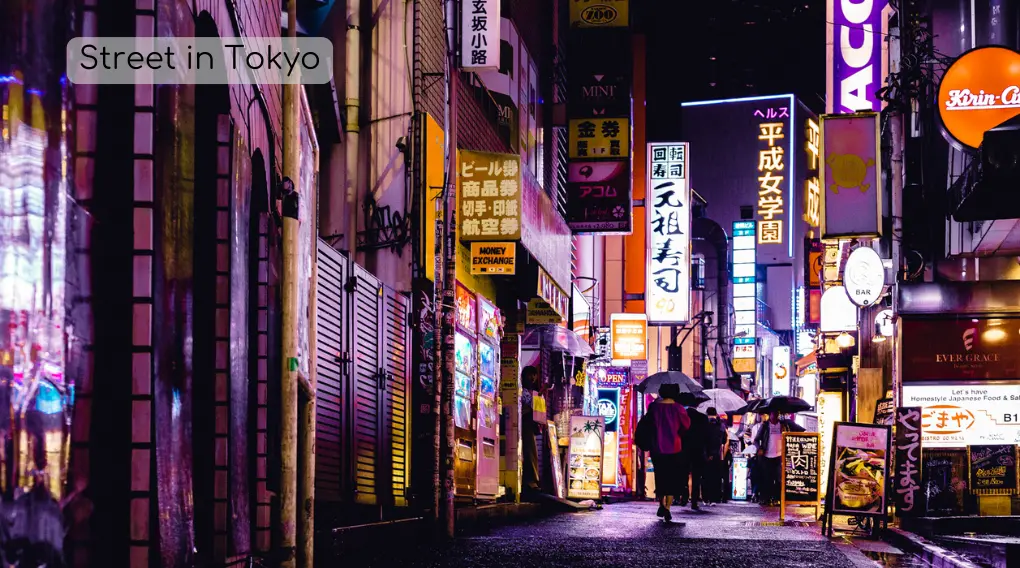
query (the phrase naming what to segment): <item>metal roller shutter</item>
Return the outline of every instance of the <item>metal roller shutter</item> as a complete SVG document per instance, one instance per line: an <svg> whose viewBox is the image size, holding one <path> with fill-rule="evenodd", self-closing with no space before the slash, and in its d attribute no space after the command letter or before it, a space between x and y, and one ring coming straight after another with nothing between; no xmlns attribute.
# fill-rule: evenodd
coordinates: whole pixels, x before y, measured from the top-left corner
<svg viewBox="0 0 1020 568"><path fill-rule="evenodd" d="M384 296L383 327L386 333L383 345L383 368L385 373L384 410L384 449L391 466L391 488L380 488L386 491L392 488L392 505L406 506L408 487L410 483L409 474L410 455L409 428L410 413L409 408L409 334L408 321L410 302L408 298L387 287Z"/></svg>
<svg viewBox="0 0 1020 568"><path fill-rule="evenodd" d="M316 320L316 340L317 358L315 470L316 498L323 501L336 502L342 500L346 464L348 460L346 449L343 404L347 398L344 394L346 371L341 360L348 349L344 341L348 333L346 328L348 320L345 316L347 258L320 239L317 244L318 250Z"/></svg>

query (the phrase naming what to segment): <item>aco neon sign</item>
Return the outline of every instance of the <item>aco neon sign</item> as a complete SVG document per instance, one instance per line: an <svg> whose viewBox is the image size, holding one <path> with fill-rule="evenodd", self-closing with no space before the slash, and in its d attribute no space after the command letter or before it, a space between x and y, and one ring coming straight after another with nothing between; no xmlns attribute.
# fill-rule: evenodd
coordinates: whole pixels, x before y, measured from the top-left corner
<svg viewBox="0 0 1020 568"><path fill-rule="evenodd" d="M885 72L885 43L883 39L888 28L886 13L889 3L885 0L827 0L827 92L827 112L832 113L851 113L859 111L879 111L883 105L876 92L883 86Z"/></svg>
<svg viewBox="0 0 1020 568"><path fill-rule="evenodd" d="M944 74L939 86L938 103L943 132L950 141L962 149L976 149L982 142L985 132L1020 114L1020 53L1004 47L991 46L974 49L957 58Z"/></svg>

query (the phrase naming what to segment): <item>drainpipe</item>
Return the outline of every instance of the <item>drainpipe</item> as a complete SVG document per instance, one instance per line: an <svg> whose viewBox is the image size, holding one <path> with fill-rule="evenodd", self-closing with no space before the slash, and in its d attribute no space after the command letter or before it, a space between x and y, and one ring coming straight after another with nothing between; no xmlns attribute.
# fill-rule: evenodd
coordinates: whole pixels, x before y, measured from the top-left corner
<svg viewBox="0 0 1020 568"><path fill-rule="evenodd" d="M892 264L894 272L892 286L892 306L894 317L894 331L899 329L898 314L898 288L900 275L902 271L901 259L902 219L903 173L903 114L898 110L891 110L890 115L890 130L892 141L891 172L891 214L892 229L891 248ZM899 334L894 332L891 347L891 364L892 386L894 406L899 406L901 398L901 372L899 356Z"/></svg>
<svg viewBox="0 0 1020 568"><path fill-rule="evenodd" d="M284 185L282 211L283 222L282 327L281 423L280 427L281 445L280 499L280 555L282 568L296 568L297 521L298 401L299 396L298 357L298 329L299 227L299 196L296 190L300 185L299 84L285 84L283 88L283 165ZM287 0L288 26L287 41L292 43L296 35L296 0Z"/></svg>
<svg viewBox="0 0 1020 568"><path fill-rule="evenodd" d="M361 174L360 161L360 105L362 42L360 27L361 17L361 0L348 0L347 5L345 103L345 123L346 165L347 175L346 184L348 221L346 243L351 262L355 262L356 243L358 227L358 205Z"/></svg>
<svg viewBox="0 0 1020 568"><path fill-rule="evenodd" d="M299 439L299 480L298 495L301 508L298 518L298 558L300 566L311 568L314 564L314 531L316 399L317 376L315 363L317 359L316 343L317 261L317 244L313 238L312 251L308 312L308 336L309 340L308 359L308 376L301 381L303 400L300 406ZM313 190L305 197L307 222L311 227L314 235L317 222L317 202L319 163L319 147L315 136L311 135L313 173L310 186ZM298 87L303 107L303 125L310 133L314 133L314 124L306 92L302 87Z"/></svg>

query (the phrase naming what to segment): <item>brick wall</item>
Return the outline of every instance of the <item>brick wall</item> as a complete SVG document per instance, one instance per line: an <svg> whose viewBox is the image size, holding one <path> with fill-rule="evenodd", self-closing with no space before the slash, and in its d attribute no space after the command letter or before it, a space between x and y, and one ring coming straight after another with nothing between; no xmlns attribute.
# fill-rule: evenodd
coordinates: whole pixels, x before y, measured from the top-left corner
<svg viewBox="0 0 1020 568"><path fill-rule="evenodd" d="M444 23L444 0L417 0L415 4L415 43L414 66L416 85L415 89L417 94L416 109L429 113L438 124L445 129L444 118L445 96L442 74L445 68L446 45Z"/></svg>

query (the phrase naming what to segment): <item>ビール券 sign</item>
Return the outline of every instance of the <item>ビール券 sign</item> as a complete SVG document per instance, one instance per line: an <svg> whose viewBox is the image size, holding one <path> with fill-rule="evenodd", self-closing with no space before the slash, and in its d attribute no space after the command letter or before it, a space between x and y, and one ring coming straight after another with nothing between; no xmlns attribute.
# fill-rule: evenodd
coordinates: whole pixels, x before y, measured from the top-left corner
<svg viewBox="0 0 1020 568"><path fill-rule="evenodd" d="M480 243L471 243L471 274L478 275L515 275L516 249L516 243L510 242Z"/></svg>

